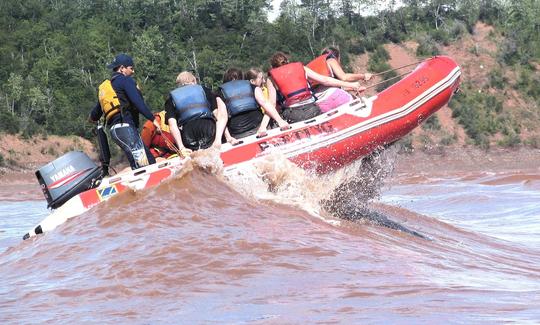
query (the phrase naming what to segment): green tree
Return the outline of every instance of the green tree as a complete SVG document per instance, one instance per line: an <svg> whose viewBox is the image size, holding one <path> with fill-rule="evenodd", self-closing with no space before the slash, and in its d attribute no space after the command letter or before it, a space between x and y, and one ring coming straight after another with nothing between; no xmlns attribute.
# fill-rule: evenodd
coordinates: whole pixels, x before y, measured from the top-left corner
<svg viewBox="0 0 540 325"><path fill-rule="evenodd" d="M21 75L11 72L8 80L7 81L5 92L6 104L7 110L12 114L10 115L15 115L15 108L17 103L21 100L23 93L23 79Z"/></svg>
<svg viewBox="0 0 540 325"><path fill-rule="evenodd" d="M164 39L157 26L151 26L135 39L133 46L133 54L136 58L138 69L144 73L143 83L146 83L149 78L154 80L161 69L161 64L162 60L161 55L163 47Z"/></svg>

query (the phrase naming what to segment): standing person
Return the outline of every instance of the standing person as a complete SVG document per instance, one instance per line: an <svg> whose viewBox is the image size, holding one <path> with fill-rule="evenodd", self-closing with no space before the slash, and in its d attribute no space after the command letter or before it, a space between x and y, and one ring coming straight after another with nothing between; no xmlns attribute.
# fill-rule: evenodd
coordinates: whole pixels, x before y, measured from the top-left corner
<svg viewBox="0 0 540 325"><path fill-rule="evenodd" d="M149 149L154 158L167 158L177 153L174 144L175 140L171 133L165 117L166 112L164 110L154 114L155 119L160 125L161 132L159 132L153 122L154 121L146 121L141 132L141 138L143 142Z"/></svg>
<svg viewBox="0 0 540 325"><path fill-rule="evenodd" d="M321 55L307 64L307 67L320 74L320 75L332 77L344 81L358 81L363 80L367 81L371 79L372 75L368 73L363 74L359 73L345 73L341 65L339 48L333 47L328 47L322 50ZM317 98L317 102L322 112L326 112L339 106L351 101L352 97L349 93L341 89L333 87L327 87L314 80L309 79Z"/></svg>
<svg viewBox="0 0 540 325"><path fill-rule="evenodd" d="M89 121L96 123L104 115L106 124L110 129L110 133L113 140L124 152L128 159L132 169L136 169L156 162L154 158L142 141L137 130L139 125L139 114L143 115L154 124L159 133L160 127L150 110L145 103L141 93L135 81L131 76L135 73L133 60L128 54L120 54L115 57L113 62L106 67L113 70L111 78L103 82L99 87L98 102L90 113Z"/></svg>
<svg viewBox="0 0 540 325"><path fill-rule="evenodd" d="M206 149L211 146L219 148L221 144L221 139L227 123L227 111L225 105L222 100L214 95L211 90L203 86L197 84L197 80L193 74L187 71L183 71L177 76L176 83L178 87L172 91L170 93L165 104L166 116L170 130L176 142L178 148L184 156L191 151L202 149Z"/></svg>
<svg viewBox="0 0 540 325"><path fill-rule="evenodd" d="M258 133L264 132L260 128L263 117L265 113L273 117L282 126L288 125L279 115L273 106L269 102L265 100L262 91L259 86L255 86L248 80L244 80L244 76L241 70L236 68L230 68L225 72L219 95L223 100L226 105L229 118L227 125L227 129L234 141L234 140ZM265 110L263 114L262 106ZM260 83L262 83L262 72L261 79Z"/></svg>
<svg viewBox="0 0 540 325"><path fill-rule="evenodd" d="M308 82L308 78L327 86L339 87L343 87L359 91L366 90L357 82L348 82L321 75L306 67L300 62L296 62L290 63L287 55L282 52L277 52L271 57L270 63L272 68L269 72L270 76L268 85L271 100L276 97L276 92L280 97L280 101L282 108L282 116L290 123L301 121L314 117L321 114L321 110L315 102L316 98Z"/></svg>

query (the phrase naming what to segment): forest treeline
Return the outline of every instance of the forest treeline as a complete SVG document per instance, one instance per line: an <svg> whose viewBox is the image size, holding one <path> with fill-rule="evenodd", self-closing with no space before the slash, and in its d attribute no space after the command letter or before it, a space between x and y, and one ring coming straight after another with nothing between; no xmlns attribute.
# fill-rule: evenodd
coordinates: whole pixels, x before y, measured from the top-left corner
<svg viewBox="0 0 540 325"><path fill-rule="evenodd" d="M274 22L267 19L271 1L261 0L3 0L0 4L0 82L0 132L19 133L25 136L40 134L75 135L90 137L90 128L85 121L89 111L96 101L96 90L99 83L111 74L106 68L116 53L125 52L135 57L135 76L151 109L155 111L162 109L165 96L174 86L175 76L182 70L192 70L203 84L215 88L221 81L223 72L230 66L268 68L268 59L277 50L288 52L296 60L307 62L325 46L338 44L344 54L371 53L369 67L374 73L388 68L387 55L381 45L413 39L419 42L417 55L430 56L437 53L438 45L447 44L472 31L476 22L480 20L495 26L504 36L504 42L499 44L498 57L500 63L524 71L535 71L532 62L540 60L540 2L533 0L497 1L447 0L414 0L392 1L362 0L285 0L281 3L280 14ZM537 73L530 72L523 82L523 91L540 105L540 93ZM457 117L470 114L467 118L483 118L467 111L467 102L475 99L466 92L457 103Z"/></svg>

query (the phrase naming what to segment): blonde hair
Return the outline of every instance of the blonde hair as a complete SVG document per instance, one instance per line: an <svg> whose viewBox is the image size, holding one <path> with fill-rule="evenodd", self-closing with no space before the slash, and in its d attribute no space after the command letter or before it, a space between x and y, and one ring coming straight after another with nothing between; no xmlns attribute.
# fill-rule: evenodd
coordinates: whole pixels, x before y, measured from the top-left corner
<svg viewBox="0 0 540 325"><path fill-rule="evenodd" d="M179 73L176 79L176 83L178 86L182 86L188 84L196 84L197 82L196 78L191 72L187 71L181 71L183 72Z"/></svg>
<svg viewBox="0 0 540 325"><path fill-rule="evenodd" d="M253 67L255 68L250 68L244 75L244 79L248 80L255 79L257 78L259 74L262 74L262 71L258 68L257 68Z"/></svg>

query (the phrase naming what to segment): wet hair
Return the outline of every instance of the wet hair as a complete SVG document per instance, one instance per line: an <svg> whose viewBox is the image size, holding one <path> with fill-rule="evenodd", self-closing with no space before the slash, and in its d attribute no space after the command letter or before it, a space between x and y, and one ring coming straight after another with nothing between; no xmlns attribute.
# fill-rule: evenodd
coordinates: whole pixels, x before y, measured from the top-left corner
<svg viewBox="0 0 540 325"><path fill-rule="evenodd" d="M234 67L232 68L227 69L223 76L223 81L224 83L229 81L238 80L243 80L244 78L242 70Z"/></svg>
<svg viewBox="0 0 540 325"><path fill-rule="evenodd" d="M340 57L340 52L339 48L331 46L327 46L329 47L325 47L321 52L321 55L328 54L332 54L337 58L339 59Z"/></svg>
<svg viewBox="0 0 540 325"><path fill-rule="evenodd" d="M244 79L249 80L255 79L259 76L258 75L262 73L262 72L263 71L258 68L251 68L245 73L244 78Z"/></svg>
<svg viewBox="0 0 540 325"><path fill-rule="evenodd" d="M187 71L183 71L177 76L176 80L176 84L179 86L183 86L187 84L195 84L197 83L197 79L196 78L191 72Z"/></svg>
<svg viewBox="0 0 540 325"><path fill-rule="evenodd" d="M281 52L277 52L271 57L270 62L272 68L276 68L289 63L289 58L285 53Z"/></svg>

